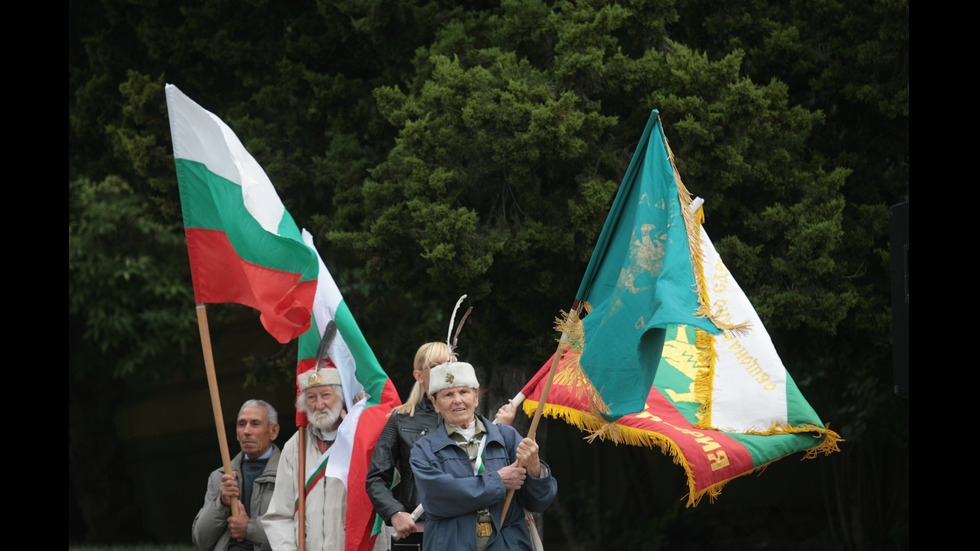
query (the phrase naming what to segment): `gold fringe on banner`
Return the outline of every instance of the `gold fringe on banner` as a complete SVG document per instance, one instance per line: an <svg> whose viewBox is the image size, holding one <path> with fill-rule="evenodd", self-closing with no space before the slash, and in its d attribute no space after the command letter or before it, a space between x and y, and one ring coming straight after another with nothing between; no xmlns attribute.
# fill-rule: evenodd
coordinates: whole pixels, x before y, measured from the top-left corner
<svg viewBox="0 0 980 551"><path fill-rule="evenodd" d="M662 453L670 456L675 464L680 465L685 471L689 491L687 495L687 507L696 507L706 494L712 502L721 492L724 486L730 479L718 483L700 491L695 490L695 483L692 466L686 459L678 446L671 440L663 435L645 430L609 423L604 420L570 407L547 404L544 407L543 415L562 420L590 434L584 438L591 443L597 438L603 440L609 439L615 442L660 449ZM537 406L537 401L525 399L523 406L526 413L532 416ZM615 433L616 440L602 436Z"/></svg>
<svg viewBox="0 0 980 551"><path fill-rule="evenodd" d="M601 395L590 382L580 364L581 354L584 350L584 330L579 312L566 313L562 310L562 317L555 319L555 329L567 337L566 344L563 350L574 350L579 353L561 359L561 364L564 368L563 383L572 392L576 399L581 399L584 392L590 404L590 414L596 419L601 420L601 424L606 425L610 424L601 418L601 413L608 413L609 409L602 399ZM584 310L588 314L592 309L588 302L584 302L579 310ZM595 430L602 430L601 426Z"/></svg>
<svg viewBox="0 0 980 551"><path fill-rule="evenodd" d="M713 335L702 330L695 328L696 333L697 363L698 370L694 383L694 398L700 405L696 413L698 420L694 427L711 426L711 418L712 396L715 367L717 356L714 346L715 340Z"/></svg>
<svg viewBox="0 0 980 551"><path fill-rule="evenodd" d="M589 434L584 438L591 443L597 439L614 443L660 449L662 453L669 454L674 463L684 468L689 489L686 506L695 507L706 495L712 503L720 494L725 484L738 476L717 483L697 491L692 466L687 460L678 445L662 434L648 430L607 422L599 412L608 411L599 393L589 381L580 365L580 356L584 348L584 333L581 319L576 311L566 315L563 311L563 318L557 318L555 328L566 335L568 339L566 349L572 349L580 353L563 358L560 384L569 390L577 400L582 400L583 392L589 404L589 411L549 403L544 405L543 415L562 420ZM715 364L714 337L705 331L696 330L696 343L698 350L699 374L695 382L695 397L702 405L698 415L700 420L695 428L701 428L710 422L710 392ZM820 454L828 454L839 451L838 445L843 439L833 431L813 425L806 425L795 427L774 424L769 430L749 434L771 435L810 432L817 438L825 438L821 444L805 451L804 459L813 458ZM524 411L531 417L538 405L537 400L525 399L523 403ZM739 476L762 472L768 463ZM586 302L582 307L588 312L592 309Z"/></svg>
<svg viewBox="0 0 980 551"><path fill-rule="evenodd" d="M670 455L674 463L681 466L685 470L689 491L687 495L686 507L696 507L706 495L711 503L720 495L725 485L731 480L754 473L761 473L772 461L754 469L697 491L691 463L687 461L679 447L671 440L662 434L642 429L607 422L600 417L566 406L545 404L543 415L562 420L590 434L584 438L591 443L597 438L630 445L661 449L662 453ZM834 431L814 426L784 427L764 434L814 432L814 438L825 437L819 446L806 450L803 459L811 459L822 453L828 455L839 450L838 442L845 441ZM534 414L538 401L525 399L523 403L524 411L530 416ZM615 434L617 438L613 439L608 436Z"/></svg>
<svg viewBox="0 0 980 551"><path fill-rule="evenodd" d="M677 169L674 155L661 125L661 131L667 151L669 161L673 171L679 199L687 233L694 277L699 303L699 307L696 312L697 316L709 319L720 329L740 332L748 329L749 325L745 323L730 323L714 316L711 311L704 280L702 244L700 226L703 221L703 209L699 208L696 212L691 212L692 195L685 186Z"/></svg>

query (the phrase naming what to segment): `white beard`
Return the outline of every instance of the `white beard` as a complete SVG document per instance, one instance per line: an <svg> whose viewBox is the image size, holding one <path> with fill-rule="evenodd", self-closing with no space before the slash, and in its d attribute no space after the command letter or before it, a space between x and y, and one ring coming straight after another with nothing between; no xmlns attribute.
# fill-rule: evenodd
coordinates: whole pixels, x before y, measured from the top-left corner
<svg viewBox="0 0 980 551"><path fill-rule="evenodd" d="M342 404L339 400L333 409L325 409L318 411L308 411L308 417L312 425L320 431L331 431L335 430L342 408Z"/></svg>

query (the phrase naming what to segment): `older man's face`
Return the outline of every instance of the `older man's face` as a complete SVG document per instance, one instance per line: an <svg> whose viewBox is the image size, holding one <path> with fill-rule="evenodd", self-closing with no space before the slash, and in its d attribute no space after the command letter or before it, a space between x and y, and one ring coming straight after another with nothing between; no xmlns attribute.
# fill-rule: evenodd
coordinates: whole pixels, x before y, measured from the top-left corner
<svg viewBox="0 0 980 551"><path fill-rule="evenodd" d="M270 425L268 421L268 412L264 406L250 406L240 410L237 421L237 438L244 453L251 458L258 458L268 450L273 440L277 437L279 430L279 424Z"/></svg>
<svg viewBox="0 0 980 551"><path fill-rule="evenodd" d="M310 421L317 429L328 431L335 430L340 424L340 416L343 406L343 398L334 386L330 385L309 388L304 395Z"/></svg>

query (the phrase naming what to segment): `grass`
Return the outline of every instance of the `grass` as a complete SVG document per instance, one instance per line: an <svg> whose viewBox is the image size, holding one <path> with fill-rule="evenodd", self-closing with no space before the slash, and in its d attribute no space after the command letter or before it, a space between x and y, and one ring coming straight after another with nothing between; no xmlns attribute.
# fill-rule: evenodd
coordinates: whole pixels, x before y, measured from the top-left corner
<svg viewBox="0 0 980 551"><path fill-rule="evenodd" d="M191 545L114 545L110 546L69 546L69 551L199 551L198 547Z"/></svg>

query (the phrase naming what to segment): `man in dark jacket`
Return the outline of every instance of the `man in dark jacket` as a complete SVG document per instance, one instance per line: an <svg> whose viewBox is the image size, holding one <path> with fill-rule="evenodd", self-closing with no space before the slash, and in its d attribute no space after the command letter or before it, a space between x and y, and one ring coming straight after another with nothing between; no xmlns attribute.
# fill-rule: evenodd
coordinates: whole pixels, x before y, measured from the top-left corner
<svg viewBox="0 0 980 551"><path fill-rule="evenodd" d="M270 404L261 400L248 400L242 405L237 418L237 437L242 451L232 460L232 474L225 474L223 467L213 471L209 478L204 504L193 521L192 536L194 543L204 551L242 550L247 551L270 551L270 545L259 520L268 507L272 497L280 454L280 450L273 442L279 431L277 412ZM239 515L231 516L231 500L238 501Z"/></svg>

